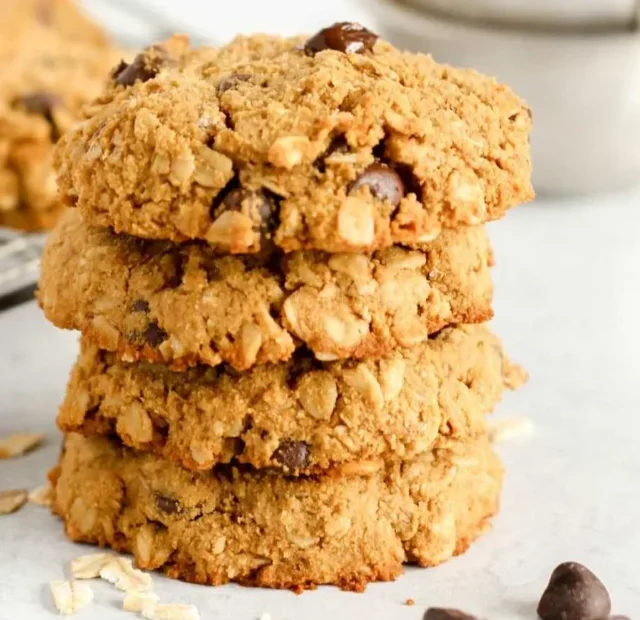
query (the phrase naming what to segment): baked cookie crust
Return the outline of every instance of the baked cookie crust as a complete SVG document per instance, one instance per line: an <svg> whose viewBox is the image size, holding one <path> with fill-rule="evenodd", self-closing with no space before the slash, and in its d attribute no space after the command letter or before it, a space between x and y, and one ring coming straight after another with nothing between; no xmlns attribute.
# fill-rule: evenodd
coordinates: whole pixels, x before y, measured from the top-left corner
<svg viewBox="0 0 640 620"><path fill-rule="evenodd" d="M88 225L72 210L50 236L43 260L38 297L48 319L59 327L82 330L86 339L126 360L158 361L179 370L198 363L214 366L224 362L241 371L259 364L285 361L304 345L320 360L379 358L398 348L416 346L448 324L484 322L492 317L492 284L489 271L494 259L483 227L446 231L434 241L414 250L397 246L366 255L299 252L267 256L221 256L203 243L178 244L145 241Z"/></svg>
<svg viewBox="0 0 640 620"><path fill-rule="evenodd" d="M207 470L220 463L237 462L260 468L276 468L288 474L317 473L369 459L406 459L420 455L449 440L463 441L481 436L486 430L485 419L502 397L512 367L499 342L484 326L445 328L433 338L410 349L394 351L389 357L376 361L319 363L303 351L288 363L261 366L240 374L227 367L198 367L178 374L161 365L119 363L112 356L86 343L69 381L67 395L59 411L58 424L62 430L119 437L128 446L157 454L191 470Z"/></svg>
<svg viewBox="0 0 640 620"><path fill-rule="evenodd" d="M230 467L196 475L155 456L136 453L104 438L88 438L68 434L59 466L50 474L54 488L53 511L64 519L66 535L73 541L94 543L134 554L138 567L159 570L171 577L197 583L218 585L233 581L246 585L300 590L330 583L346 589L361 591L371 581L395 579L406 562L433 567L466 550L473 540L486 530L489 518L497 511L503 471L498 458L485 441L459 443L409 462L381 465L363 474L294 478Z"/></svg>

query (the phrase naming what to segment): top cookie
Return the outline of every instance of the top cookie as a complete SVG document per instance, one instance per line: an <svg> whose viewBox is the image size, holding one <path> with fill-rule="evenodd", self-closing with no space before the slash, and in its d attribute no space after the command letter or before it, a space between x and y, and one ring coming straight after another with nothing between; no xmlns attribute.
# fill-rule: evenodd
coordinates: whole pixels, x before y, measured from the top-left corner
<svg viewBox="0 0 640 620"><path fill-rule="evenodd" d="M118 58L118 52L111 47L100 29L81 13L73 3L67 0L4 0L0 5L0 149L0 224L27 229L36 229L52 225L62 206L58 198L52 163L53 144L80 116L80 108L102 92L109 69Z"/></svg>
<svg viewBox="0 0 640 620"><path fill-rule="evenodd" d="M65 201L80 208L88 222L140 237L174 240L203 239L226 253L255 253L275 244L285 250L370 251L398 243L410 245L435 238L443 227L476 224L501 217L508 208L532 198L528 136L532 119L526 104L504 86L473 71L440 66L429 57L401 52L357 24L337 24L306 40L263 36L241 37L219 50L190 48L185 37L175 37L140 54L133 63L115 68L109 90L88 109L87 120L63 138L57 151L59 182Z"/></svg>

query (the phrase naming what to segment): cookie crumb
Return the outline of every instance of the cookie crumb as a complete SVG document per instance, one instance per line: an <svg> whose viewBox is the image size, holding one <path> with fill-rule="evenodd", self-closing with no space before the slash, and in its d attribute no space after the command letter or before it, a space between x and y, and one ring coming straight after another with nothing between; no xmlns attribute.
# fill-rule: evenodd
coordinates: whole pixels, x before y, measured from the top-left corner
<svg viewBox="0 0 640 620"><path fill-rule="evenodd" d="M524 385L528 379L528 372L521 366L512 362L505 360L503 371L503 377L505 385L507 388L515 391Z"/></svg>
<svg viewBox="0 0 640 620"><path fill-rule="evenodd" d="M51 506L52 502L52 494L53 488L48 484L36 488L29 492L28 497L29 502L40 506L47 507Z"/></svg>
<svg viewBox="0 0 640 620"><path fill-rule="evenodd" d="M529 418L518 416L493 420L489 424L489 438L492 443L495 443L516 438L529 436L533 431L533 421Z"/></svg>
<svg viewBox="0 0 640 620"><path fill-rule="evenodd" d="M200 616L196 607L192 605L178 604L159 604L144 608L141 615L147 620L200 620Z"/></svg>
<svg viewBox="0 0 640 620"><path fill-rule="evenodd" d="M27 491L23 490L7 490L5 491L0 491L0 515L6 515L14 513L24 506L28 497Z"/></svg>
<svg viewBox="0 0 640 620"><path fill-rule="evenodd" d="M56 609L63 615L72 615L89 604L93 599L93 592L89 586L85 583L74 581L51 581L49 585L50 589Z"/></svg>
<svg viewBox="0 0 640 620"><path fill-rule="evenodd" d="M405 604L407 606L414 606L415 604L415 600L411 598L407 598L409 599L406 599Z"/></svg>
<svg viewBox="0 0 640 620"><path fill-rule="evenodd" d="M7 459L22 455L32 450L41 444L44 439L44 434L30 433L19 433L0 438L0 459Z"/></svg>
<svg viewBox="0 0 640 620"><path fill-rule="evenodd" d="M260 616L258 620L272 620L270 614L263 612Z"/></svg>

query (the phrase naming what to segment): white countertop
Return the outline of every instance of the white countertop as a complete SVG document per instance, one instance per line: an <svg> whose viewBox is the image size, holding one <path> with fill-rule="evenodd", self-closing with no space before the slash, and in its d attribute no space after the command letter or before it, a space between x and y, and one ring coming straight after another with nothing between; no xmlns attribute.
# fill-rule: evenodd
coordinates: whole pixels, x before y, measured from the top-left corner
<svg viewBox="0 0 640 620"><path fill-rule="evenodd" d="M254 620L265 611L275 620L365 619L370 620L420 620L427 605L449 605L495 620L535 619L535 606L553 567L563 560L579 560L593 569L610 588L616 613L637 614L640 609L640 485L640 380L640 242L640 194L571 202L539 203L518 209L505 220L490 227L496 251L496 330L502 335L513 358L527 366L532 378L525 389L504 399L498 414L532 416L536 431L530 437L503 444L500 448L509 469L502 510L491 533L480 540L467 554L435 569L411 569L395 583L371 585L361 596L327 587L302 595L237 587L211 588L188 585L156 577L156 586L163 599L197 604L203 619ZM0 487L35 487L43 482L47 468L55 462L59 441L53 420L76 349L76 334L61 332L46 324L34 303L0 314L0 434L29 430L47 432L46 447L23 458L0 462ZM36 620L53 617L47 582L62 577L65 563L85 550L64 540L61 524L40 507L29 505L15 515L0 517L0 620ZM96 602L77 617L104 620L128 617L117 609L122 596L105 584L95 584ZM414 608L402 605L408 597L416 600Z"/></svg>

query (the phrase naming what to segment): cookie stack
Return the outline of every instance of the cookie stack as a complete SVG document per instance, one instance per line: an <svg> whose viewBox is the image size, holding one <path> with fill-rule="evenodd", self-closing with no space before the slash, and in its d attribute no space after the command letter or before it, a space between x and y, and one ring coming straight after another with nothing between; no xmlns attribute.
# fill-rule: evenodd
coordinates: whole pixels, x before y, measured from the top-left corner
<svg viewBox="0 0 640 620"><path fill-rule="evenodd" d="M58 199L52 163L53 145L79 116L81 107L99 95L103 88L106 74L117 58L117 52L110 45L101 30L82 14L70 0L4 0L0 5L0 172L0 225L32 231L52 226L64 208Z"/></svg>
<svg viewBox="0 0 640 620"><path fill-rule="evenodd" d="M62 197L74 207L51 236L44 258L39 298L48 318L58 326L82 331L82 349L57 420L66 435L64 453L53 475L55 511L64 519L69 538L132 552L139 566L198 583L239 583L299 589L325 583L359 590L369 581L396 578L405 562L433 566L466 549L497 509L503 469L488 443L485 420L508 384L511 367L498 340L481 323L492 317L491 250L482 224L532 196L528 141L531 113L510 90L474 72L441 66L428 57L400 52L357 24L340 23L306 40L259 36L239 38L221 49L191 49L185 39L177 36L115 69L107 94L92 105L84 122L61 140L56 156Z"/></svg>

